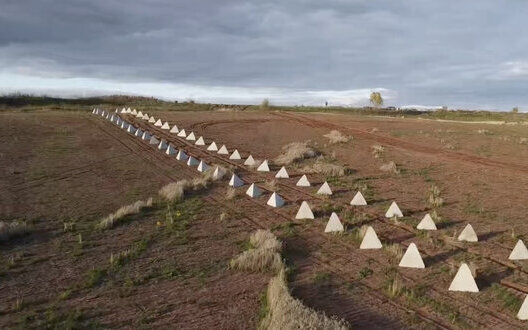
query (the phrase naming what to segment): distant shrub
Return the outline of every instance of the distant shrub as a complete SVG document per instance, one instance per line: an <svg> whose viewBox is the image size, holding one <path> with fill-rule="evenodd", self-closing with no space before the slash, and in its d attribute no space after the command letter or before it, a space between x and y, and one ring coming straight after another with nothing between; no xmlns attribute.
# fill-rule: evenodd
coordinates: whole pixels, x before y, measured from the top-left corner
<svg viewBox="0 0 528 330"><path fill-rule="evenodd" d="M268 110L269 108L269 101L268 99L264 99L261 103L260 105L260 109L263 110Z"/></svg>

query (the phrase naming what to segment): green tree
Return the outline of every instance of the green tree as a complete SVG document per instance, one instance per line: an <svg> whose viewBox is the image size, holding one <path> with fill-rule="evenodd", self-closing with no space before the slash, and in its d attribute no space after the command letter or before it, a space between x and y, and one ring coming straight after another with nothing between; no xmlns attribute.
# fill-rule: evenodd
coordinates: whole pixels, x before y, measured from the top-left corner
<svg viewBox="0 0 528 330"><path fill-rule="evenodd" d="M382 105L383 105L383 99L380 92L372 92L370 95L370 102L375 106L373 107L378 107Z"/></svg>
<svg viewBox="0 0 528 330"><path fill-rule="evenodd" d="M513 113L518 113L519 111L518 107L514 107L512 110Z"/></svg>

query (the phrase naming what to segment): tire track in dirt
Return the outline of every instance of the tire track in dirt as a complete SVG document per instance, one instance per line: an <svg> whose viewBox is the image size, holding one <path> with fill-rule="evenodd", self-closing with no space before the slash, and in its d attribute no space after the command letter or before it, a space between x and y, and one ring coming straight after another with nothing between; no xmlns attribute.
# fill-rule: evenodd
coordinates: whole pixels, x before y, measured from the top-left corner
<svg viewBox="0 0 528 330"><path fill-rule="evenodd" d="M385 136L365 131L312 118L307 118L302 115L290 113L278 112L274 112L273 115L296 122L309 127L318 128L334 129L353 134L354 136L384 144L393 147L429 155L438 158L442 158L447 160L468 163L473 165L477 165L527 173L528 173L528 166L489 159L473 155L424 146L392 137Z"/></svg>
<svg viewBox="0 0 528 330"><path fill-rule="evenodd" d="M203 151L189 142L183 139L177 138L178 145L181 147L182 142L185 147L193 149L193 151L186 150L189 154L194 155L199 158L205 158L198 156L198 153L203 154L209 158L219 159L219 160L241 168L244 172L248 171L241 165L233 162L216 155L212 157L208 153ZM261 204L254 200L250 199L248 200L267 211L271 211L287 221L291 221L291 217L285 215L274 209L270 210L266 205ZM149 131L157 131L158 135L162 135L166 137L167 141L174 144L174 136L167 132L147 126L143 124L138 126L146 127ZM509 323L509 326L516 326L508 322L509 317L498 314L490 310L487 315L482 315L482 317L491 316L501 322L505 322ZM481 313L481 309L477 306L468 305L469 301L464 301L463 304L468 307L475 309L476 313ZM453 299L452 297L443 292L435 292L439 295L448 299ZM343 260L347 260L347 254L336 255L335 257ZM319 232L315 232L312 234L316 237L321 237L324 239L328 239ZM292 190L296 190L301 193L310 197L310 200L313 196L305 192L293 188ZM355 247L345 244L346 249L354 249ZM269 223L269 219L263 219L264 223ZM349 260L349 262L357 262L357 260ZM221 206L226 206L223 204L218 204ZM343 271L343 269L338 269L339 271ZM478 325L480 323L475 321ZM196 151L196 154L192 153ZM355 275L354 273L349 275ZM408 278L407 278L409 280L413 280Z"/></svg>

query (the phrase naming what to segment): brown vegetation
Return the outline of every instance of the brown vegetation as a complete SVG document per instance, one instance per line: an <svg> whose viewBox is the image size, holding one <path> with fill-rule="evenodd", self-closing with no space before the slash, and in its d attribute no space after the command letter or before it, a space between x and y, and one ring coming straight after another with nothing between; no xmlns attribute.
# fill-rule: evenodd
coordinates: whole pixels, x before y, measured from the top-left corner
<svg viewBox="0 0 528 330"><path fill-rule="evenodd" d="M230 262L231 268L245 271L258 272L265 272L270 271L274 273L278 272L281 268L283 264L281 259L280 252L282 248L282 244L270 231L264 230L258 230L250 236L250 242L251 248L245 251Z"/></svg>
<svg viewBox="0 0 528 330"><path fill-rule="evenodd" d="M316 161L312 164L304 167L303 170L305 172L319 173L328 176L344 176L346 173L345 167L337 164L331 163L323 157L318 157Z"/></svg>
<svg viewBox="0 0 528 330"><path fill-rule="evenodd" d="M28 227L26 222L22 221L16 221L9 223L8 223L4 221L0 221L0 241L6 241L14 237L22 235L27 233L28 231Z"/></svg>
<svg viewBox="0 0 528 330"><path fill-rule="evenodd" d="M107 216L100 221L98 225L99 229L110 229L117 225L124 217L128 215L137 214L143 209L147 207L151 207L153 203L153 199L149 198L148 200L144 201L136 201L135 203L121 207L115 212Z"/></svg>
<svg viewBox="0 0 528 330"><path fill-rule="evenodd" d="M293 163L298 162L304 159L313 158L315 157L320 153L313 148L309 146L309 141L304 142L295 142L287 144L282 147L283 153L276 157L274 161L277 165L289 165Z"/></svg>
<svg viewBox="0 0 528 330"><path fill-rule="evenodd" d="M345 143L349 141L349 137L346 136L341 133L340 131L336 130L331 130L328 134L322 135L325 137L329 139L329 143L334 144L341 143Z"/></svg>

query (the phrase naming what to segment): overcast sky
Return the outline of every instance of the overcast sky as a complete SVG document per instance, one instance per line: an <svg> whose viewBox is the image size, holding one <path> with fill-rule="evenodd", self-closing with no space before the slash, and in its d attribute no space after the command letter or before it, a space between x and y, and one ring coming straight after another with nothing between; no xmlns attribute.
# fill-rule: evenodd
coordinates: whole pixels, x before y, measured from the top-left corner
<svg viewBox="0 0 528 330"><path fill-rule="evenodd" d="M511 109L514 105L528 111L528 0L493 1L483 0L401 0L382 1L370 0L257 0L253 1L211 0L0 0L0 94L15 91L77 96L116 93L138 94L179 100L192 99L203 102L258 103L265 97L278 104L321 104L327 99L330 104L351 105L366 104L371 90L381 91L388 105L445 105L462 108Z"/></svg>

